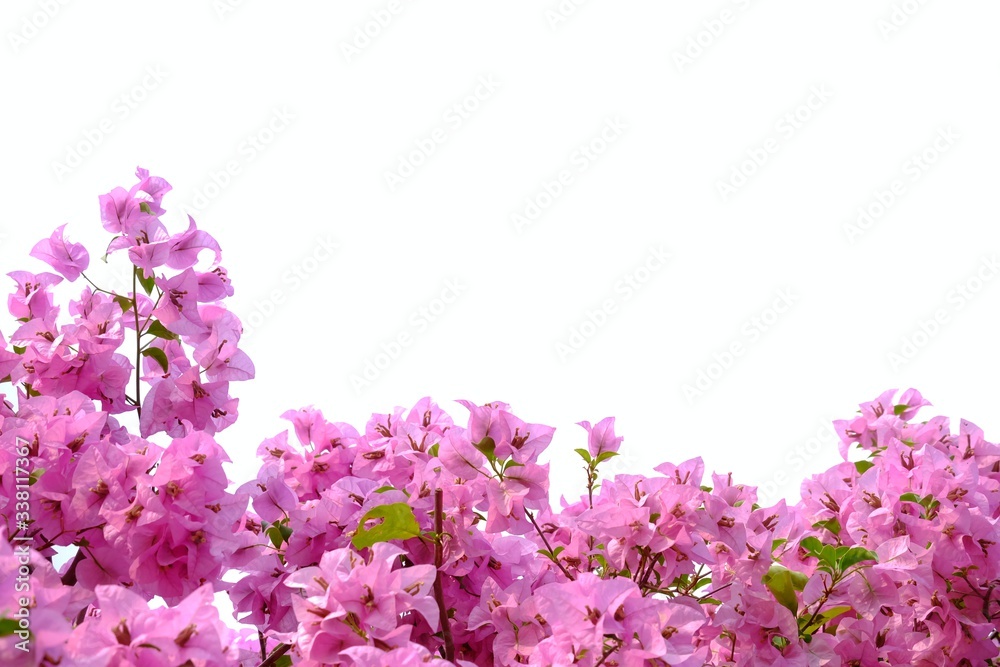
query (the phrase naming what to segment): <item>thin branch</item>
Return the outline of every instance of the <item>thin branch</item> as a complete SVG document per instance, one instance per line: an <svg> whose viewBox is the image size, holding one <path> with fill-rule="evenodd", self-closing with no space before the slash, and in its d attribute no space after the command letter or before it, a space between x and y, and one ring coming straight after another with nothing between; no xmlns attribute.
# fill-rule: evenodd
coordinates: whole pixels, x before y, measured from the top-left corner
<svg viewBox="0 0 1000 667"><path fill-rule="evenodd" d="M455 648L450 626L450 622L445 604L441 569L443 560L443 490L439 488L435 490L435 511L434 515L436 539L435 544L435 566L437 571L434 586L434 592L439 611L445 646L445 659L451 662L455 661Z"/></svg>
<svg viewBox="0 0 1000 667"><path fill-rule="evenodd" d="M289 651L293 647L289 644L280 644L269 656L260 663L259 667L273 667L282 656Z"/></svg>
<svg viewBox="0 0 1000 667"><path fill-rule="evenodd" d="M703 595L699 596L695 599L699 601L709 598L717 592L729 587L732 586L732 582L731 582L711 590Z"/></svg>
<svg viewBox="0 0 1000 667"><path fill-rule="evenodd" d="M81 272L81 276L89 283L94 287L96 291L105 293L114 296L120 296L112 292L104 289L97 286L85 273Z"/></svg>
<svg viewBox="0 0 1000 667"><path fill-rule="evenodd" d="M621 640L616 637L612 640L618 643L610 646L605 647L601 659L596 663L594 667L599 667L605 663L608 658L617 650L621 648L622 644Z"/></svg>
<svg viewBox="0 0 1000 667"><path fill-rule="evenodd" d="M66 572L62 575L61 580L64 586L75 586L77 582L76 569L79 564L86 557L82 548L79 548L72 562Z"/></svg>
<svg viewBox="0 0 1000 667"><path fill-rule="evenodd" d="M137 417L141 418L141 387L140 383L141 369L141 335L139 321L137 290L137 282L138 268L133 266L133 296L132 300L135 325L136 337L135 396Z"/></svg>
<svg viewBox="0 0 1000 667"><path fill-rule="evenodd" d="M529 510L525 508L524 510L525 514L535 528L550 554L553 554L553 559L556 564L568 579L575 582L575 579L572 575L563 565L555 554L550 544Z"/></svg>

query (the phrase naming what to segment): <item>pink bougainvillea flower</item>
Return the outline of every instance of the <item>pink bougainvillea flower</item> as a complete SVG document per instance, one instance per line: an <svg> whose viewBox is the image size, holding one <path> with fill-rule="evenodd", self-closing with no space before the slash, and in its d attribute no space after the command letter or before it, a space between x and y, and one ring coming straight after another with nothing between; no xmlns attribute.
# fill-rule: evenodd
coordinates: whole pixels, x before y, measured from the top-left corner
<svg viewBox="0 0 1000 667"><path fill-rule="evenodd" d="M894 406L894 411L899 411L899 417L904 420L909 420L913 418L921 407L933 405L930 402L923 398L921 394L918 390L912 388L907 390L900 396L898 405Z"/></svg>
<svg viewBox="0 0 1000 667"><path fill-rule="evenodd" d="M16 292L8 296L8 308L11 314L18 318L44 318L49 315L54 308L50 287L62 282L63 278L55 274L46 272L35 274L23 271L14 271L6 274L15 280L17 287Z"/></svg>
<svg viewBox="0 0 1000 667"><path fill-rule="evenodd" d="M207 584L197 589L173 607L150 609L147 602L137 594L120 586L100 586L96 588L98 615L89 618L74 630L67 645L68 651L73 657L72 664L81 667L104 667L108 665L128 665L162 667L186 664L207 667L230 667L237 657L235 633L223 624L213 603L213 588Z"/></svg>
<svg viewBox="0 0 1000 667"><path fill-rule="evenodd" d="M617 452L624 437L616 437L614 429L615 417L607 417L592 427L589 421L578 422L578 424L586 429L588 433L588 449L592 458L595 459L601 454L605 452Z"/></svg>
<svg viewBox="0 0 1000 667"><path fill-rule="evenodd" d="M34 246L29 254L47 263L68 280L72 282L78 278L81 272L86 270L89 265L89 254L83 244L67 242L64 238L65 223L57 228L48 239L41 240Z"/></svg>
<svg viewBox="0 0 1000 667"><path fill-rule="evenodd" d="M155 275L154 269L163 265L168 261L170 250L167 242L161 241L162 242L144 243L137 245L130 246L128 252L129 258L133 265L142 270L144 278L149 278Z"/></svg>
<svg viewBox="0 0 1000 667"><path fill-rule="evenodd" d="M116 187L109 194L99 196L99 202L102 222L106 230L112 233L129 235L135 222L144 217L155 217L163 214L164 210L160 206L163 196L172 189L172 186L160 177L150 177L148 170L139 167L136 171L136 177L141 180L128 191L120 187Z"/></svg>
<svg viewBox="0 0 1000 667"><path fill-rule="evenodd" d="M197 229L195 221L192 216L188 215L189 226L186 231L173 236L168 240L169 256L166 262L169 267L176 270L182 270L192 267L197 261L200 251L208 249L214 252L214 259L211 266L215 266L221 261L221 250L219 244L209 233Z"/></svg>
<svg viewBox="0 0 1000 667"><path fill-rule="evenodd" d="M170 377L157 381L143 400L140 428L142 438L163 430L173 437L186 437L192 428L202 430L211 436L233 423L237 416L238 399L230 397L228 393L229 382L201 382L197 368L192 366L176 378Z"/></svg>
<svg viewBox="0 0 1000 667"><path fill-rule="evenodd" d="M199 313L197 297L199 289L198 278L194 271L190 267L181 273L169 278L157 278L157 286L163 291L163 295L158 306L153 312L154 316L166 327L175 333L183 335L196 335L205 331L206 327Z"/></svg>

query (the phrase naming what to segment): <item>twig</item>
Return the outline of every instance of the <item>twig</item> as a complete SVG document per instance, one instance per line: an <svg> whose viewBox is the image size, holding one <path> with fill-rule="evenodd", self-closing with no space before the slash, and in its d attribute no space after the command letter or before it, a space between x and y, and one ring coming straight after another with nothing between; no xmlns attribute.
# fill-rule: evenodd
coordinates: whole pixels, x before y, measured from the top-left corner
<svg viewBox="0 0 1000 667"><path fill-rule="evenodd" d="M260 663L259 667L272 667L276 664L278 659L280 658L293 647L289 644L280 644L270 655Z"/></svg>
<svg viewBox="0 0 1000 667"><path fill-rule="evenodd" d="M137 273L139 269L133 266L133 309L135 326L136 344L135 392L136 410L137 417L141 418L141 386L140 382L141 370L141 334L139 322L137 288Z"/></svg>
<svg viewBox="0 0 1000 667"><path fill-rule="evenodd" d="M621 640L616 637L612 640L618 643L615 645L605 647L602 656L598 662L596 663L594 667L599 667L605 663L609 656L617 650L621 648L622 644Z"/></svg>
<svg viewBox="0 0 1000 667"><path fill-rule="evenodd" d="M572 575L563 565L555 554L550 544L529 510L525 508L524 510L525 514L535 528L550 554L553 554L553 560L568 579L575 582L575 578Z"/></svg>
<svg viewBox="0 0 1000 667"><path fill-rule="evenodd" d="M435 513L434 517L436 538L435 543L435 566L437 570L434 585L434 592L441 620L442 632L445 644L445 659L451 662L455 661L455 649L450 627L450 623L445 604L441 569L443 560L443 490L439 488L435 490Z"/></svg>
<svg viewBox="0 0 1000 667"><path fill-rule="evenodd" d="M79 548L72 562L66 572L62 575L61 580L64 586L75 586L77 582L76 571L77 566L85 557L85 555L82 548Z"/></svg>

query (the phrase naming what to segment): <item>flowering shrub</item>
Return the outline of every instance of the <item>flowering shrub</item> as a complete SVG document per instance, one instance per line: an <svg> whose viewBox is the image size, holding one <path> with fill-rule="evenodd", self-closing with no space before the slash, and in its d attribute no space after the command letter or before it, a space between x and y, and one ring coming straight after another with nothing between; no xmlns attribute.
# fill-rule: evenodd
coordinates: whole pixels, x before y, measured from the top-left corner
<svg viewBox="0 0 1000 667"><path fill-rule="evenodd" d="M137 185L99 197L103 225L113 236L106 253L128 252L134 289L122 295L90 283L88 250L67 240L63 225L30 252L57 273L10 272L16 285L7 307L20 324L7 341L0 333L0 376L17 398L0 402L0 660L9 665L356 665L608 665L993 665L998 661L996 619L1000 613L1000 448L964 419L953 435L944 416L915 422L917 410L930 404L915 390L889 391L862 405L857 417L835 422L845 462L803 482L800 502L761 507L754 488L706 471L700 458L654 468L655 475L622 475L602 480L599 467L622 447L612 418L582 423L587 445L578 449L586 493L555 508L549 502L548 463L539 463L555 429L519 419L507 404L460 402L470 414L462 427L427 397L411 408L373 415L362 432L311 407L284 413L292 429L261 441L259 475L231 492L222 464L229 459L213 437L238 417L229 383L253 378L254 366L240 346L241 324L221 303L233 293L216 241L189 219L187 229L170 235L160 219L170 184L139 168ZM87 283L61 320L53 287L82 279ZM222 622L212 598L226 591L243 631ZM848 461L849 448L861 449L862 461Z"/></svg>

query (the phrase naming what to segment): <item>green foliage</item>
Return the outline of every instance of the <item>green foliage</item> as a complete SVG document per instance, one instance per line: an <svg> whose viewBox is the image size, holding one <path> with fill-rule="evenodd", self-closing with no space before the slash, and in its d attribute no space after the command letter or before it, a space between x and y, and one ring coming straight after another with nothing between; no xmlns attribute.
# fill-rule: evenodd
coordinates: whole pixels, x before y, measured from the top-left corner
<svg viewBox="0 0 1000 667"><path fill-rule="evenodd" d="M405 503L394 503L373 507L362 518L355 534L352 538L352 545L357 549L369 547L376 543L389 541L397 539L409 539L420 535L420 528L413 513L412 507ZM370 528L365 527L367 522L374 519L383 520Z"/></svg>
<svg viewBox="0 0 1000 667"><path fill-rule="evenodd" d="M789 609L794 616L798 611L798 599L791 571L776 563L771 565L768 572L763 578L763 582L781 605Z"/></svg>
<svg viewBox="0 0 1000 667"><path fill-rule="evenodd" d="M157 361L165 373L169 372L169 363L166 354L162 349L154 347L148 347L150 348L143 349L141 353L144 356L149 357Z"/></svg>
<svg viewBox="0 0 1000 667"><path fill-rule="evenodd" d="M495 454L495 442L491 437L487 436L482 439L479 443L474 443L474 447L486 456L486 457L491 464L496 462L497 458Z"/></svg>
<svg viewBox="0 0 1000 667"><path fill-rule="evenodd" d="M874 467L874 463L869 460L863 460L855 462L854 464L859 474L862 474L873 467Z"/></svg>
<svg viewBox="0 0 1000 667"><path fill-rule="evenodd" d="M866 561L878 561L875 553L862 547L835 546L821 543L818 538L810 536L803 539L800 544L810 555L819 559L818 568L829 573L838 579L847 572L850 567Z"/></svg>
<svg viewBox="0 0 1000 667"><path fill-rule="evenodd" d="M147 295L151 295L155 284L155 277L153 276L146 278L143 271L137 267L133 267L135 277Z"/></svg>
<svg viewBox="0 0 1000 667"><path fill-rule="evenodd" d="M12 636L19 628L17 620L10 618L0 618L0 637Z"/></svg>
<svg viewBox="0 0 1000 667"><path fill-rule="evenodd" d="M169 330L159 321L154 319L146 329L144 333L168 340L174 340L178 339L178 335L175 333Z"/></svg>

